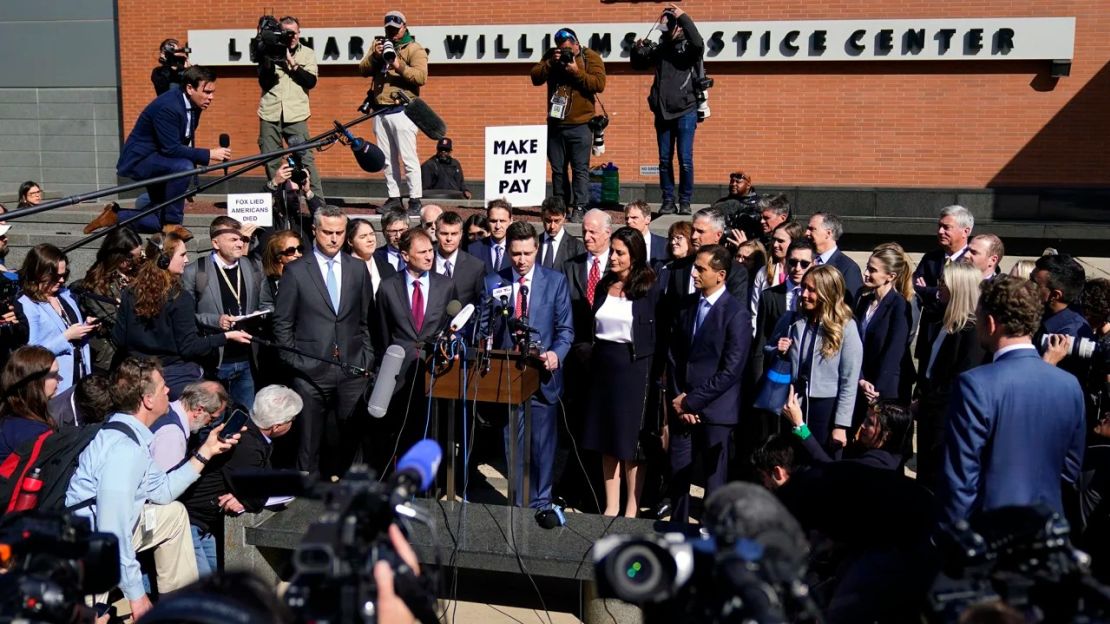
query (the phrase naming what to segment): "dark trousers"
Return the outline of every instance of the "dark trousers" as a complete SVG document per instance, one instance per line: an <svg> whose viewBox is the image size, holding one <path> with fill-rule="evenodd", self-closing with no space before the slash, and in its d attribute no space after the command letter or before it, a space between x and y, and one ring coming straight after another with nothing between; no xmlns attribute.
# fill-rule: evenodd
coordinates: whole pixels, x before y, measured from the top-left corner
<svg viewBox="0 0 1110 624"><path fill-rule="evenodd" d="M835 414L837 401L836 396L826 398L809 398L803 402L802 408L806 418L806 422L812 434L821 446L831 455L840 449L838 444L835 449L831 443L831 434L834 427Z"/></svg>
<svg viewBox="0 0 1110 624"><path fill-rule="evenodd" d="M685 524L689 522L690 506L690 488L695 462L700 461L706 476L705 498L726 483L728 476L728 444L733 425L700 424L690 425L673 418L670 425L670 455L672 475L671 486L672 522Z"/></svg>
<svg viewBox="0 0 1110 624"><path fill-rule="evenodd" d="M194 169L194 163L187 159L179 158L168 158L158 153L153 153L138 163L134 170L125 172L118 172L123 176L141 180ZM189 188L190 176L183 176L168 182L148 185L146 188L151 204L160 204L171 197L175 197L183 193ZM182 224L184 215L184 198L164 207L158 220L162 224Z"/></svg>
<svg viewBox="0 0 1110 624"><path fill-rule="evenodd" d="M694 182L693 143L697 124L697 111L693 110L681 117L671 120L655 119L659 156L659 173L662 202L666 203L675 201L675 186L673 162L676 145L680 170L678 196L678 203L689 204L692 197Z"/></svg>
<svg viewBox="0 0 1110 624"><path fill-rule="evenodd" d="M292 387L302 399L304 404L301 415L294 421L299 433L299 447L297 459L297 469L312 472L320 469L325 476L334 474L342 475L350 465L362 439L361 428L365 426L365 395L368 381L364 378L350 378L337 369L328 373L321 379L309 379L303 376L294 378ZM340 442L333 448L326 448L322 462L321 451L324 445L325 431L329 418L334 418L338 435L334 437Z"/></svg>
<svg viewBox="0 0 1110 624"><path fill-rule="evenodd" d="M200 381L203 377L203 369L198 363L186 361L178 361L163 367L163 379L169 390L169 398L172 402L179 399L185 387L190 384Z"/></svg>
<svg viewBox="0 0 1110 624"><path fill-rule="evenodd" d="M545 403L534 396L531 400L531 450L529 484L529 506L536 509L547 509L552 501L552 486L557 438L557 432L555 424L558 407ZM518 465L508 467L512 478L523 478L524 426L524 409L514 409L517 420L517 449ZM509 457L509 426L504 427L506 463ZM512 505L523 506L521 495L517 500L512 501ZM516 481L518 495L522 493L522 481Z"/></svg>
<svg viewBox="0 0 1110 624"><path fill-rule="evenodd" d="M564 200L567 206L585 206L589 200L589 159L593 136L587 124L569 125L548 123L548 158L552 171L552 182L553 196ZM568 165L573 172L573 183L567 176Z"/></svg>

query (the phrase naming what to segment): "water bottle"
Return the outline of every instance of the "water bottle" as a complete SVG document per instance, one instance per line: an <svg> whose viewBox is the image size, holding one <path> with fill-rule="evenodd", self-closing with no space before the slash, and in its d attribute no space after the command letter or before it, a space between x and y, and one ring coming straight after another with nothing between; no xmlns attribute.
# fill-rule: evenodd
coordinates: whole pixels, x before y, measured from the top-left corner
<svg viewBox="0 0 1110 624"><path fill-rule="evenodd" d="M23 479L20 486L20 491L12 511L25 511L37 508L39 493L43 486L43 482L41 478L41 468L36 467L26 476Z"/></svg>

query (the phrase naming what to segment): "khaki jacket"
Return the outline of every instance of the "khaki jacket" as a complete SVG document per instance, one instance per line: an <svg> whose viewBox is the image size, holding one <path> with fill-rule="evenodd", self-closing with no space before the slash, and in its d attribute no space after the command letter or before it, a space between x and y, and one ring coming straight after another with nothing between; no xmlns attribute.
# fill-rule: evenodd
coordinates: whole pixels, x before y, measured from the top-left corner
<svg viewBox="0 0 1110 624"><path fill-rule="evenodd" d="M383 106L391 106L397 103L391 98L394 93L400 91L411 97L419 96L421 86L425 84L428 76L428 53L416 40L397 46L398 57L403 63L400 73L392 69L383 73L383 63L381 57L373 57L373 46L359 64L360 75L373 78L372 91L376 104Z"/></svg>
<svg viewBox="0 0 1110 624"><path fill-rule="evenodd" d="M294 123L308 119L311 113L309 103L308 90L313 87L305 87L297 83L283 67L275 67L273 71L277 76L276 84L263 92L259 102L258 115L263 121ZM315 54L312 48L300 44L293 54L294 60L301 70L308 73L314 78L318 75L318 68Z"/></svg>

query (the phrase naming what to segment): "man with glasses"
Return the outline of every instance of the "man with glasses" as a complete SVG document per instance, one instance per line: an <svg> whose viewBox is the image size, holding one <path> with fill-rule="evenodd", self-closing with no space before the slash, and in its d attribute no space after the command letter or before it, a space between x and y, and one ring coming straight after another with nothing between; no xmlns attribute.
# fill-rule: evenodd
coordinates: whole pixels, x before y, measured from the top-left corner
<svg viewBox="0 0 1110 624"><path fill-rule="evenodd" d="M374 256L382 281L401 271L406 267L399 248L399 242L402 235L409 229L408 218L404 211L392 210L385 213L382 217L381 222L385 239L386 245L375 250Z"/></svg>
<svg viewBox="0 0 1110 624"><path fill-rule="evenodd" d="M219 216L212 220L209 230L213 250L207 257L186 266L183 275L183 288L192 295L196 302L196 321L203 330L228 332L236 327L239 318L258 311L262 279L262 271L245 254L249 239L243 232L240 222L226 216ZM215 352L215 361L206 362L207 372L225 386L234 402L249 409L253 403L255 392L253 376L254 354L252 345L230 342Z"/></svg>
<svg viewBox="0 0 1110 624"><path fill-rule="evenodd" d="M317 62L313 49L301 43L299 20L292 16L284 16L280 21L282 28L287 32L293 33L284 59L277 62L265 57L260 60L258 66L258 78L262 93L258 108L260 123L258 145L262 153L280 150L294 136L306 142L309 137L307 122L310 116L309 91L316 86L318 73ZM317 194L323 195L322 185L311 150L305 150L301 159L309 174L310 184ZM272 178L285 159L281 158L270 161L266 164L268 174Z"/></svg>
<svg viewBox="0 0 1110 624"><path fill-rule="evenodd" d="M581 222L589 196L589 158L594 136L587 123L595 116L596 96L604 90L606 79L604 64L599 54L581 45L575 32L567 27L555 32L554 40L556 47L548 50L530 72L534 86L547 85L548 157L551 165L553 195L563 200L569 207L568 217L572 223ZM567 178L568 165L572 170L573 180Z"/></svg>

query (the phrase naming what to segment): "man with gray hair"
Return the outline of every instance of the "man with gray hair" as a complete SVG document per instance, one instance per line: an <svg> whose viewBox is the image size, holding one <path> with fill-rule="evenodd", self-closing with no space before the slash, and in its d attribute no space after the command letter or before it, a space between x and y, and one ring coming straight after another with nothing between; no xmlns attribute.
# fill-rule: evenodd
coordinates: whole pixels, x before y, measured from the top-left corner
<svg viewBox="0 0 1110 624"><path fill-rule="evenodd" d="M667 295L673 310L679 309L682 299L695 293L692 276L693 267L698 248L708 245L721 244L726 230L726 222L723 214L718 209L710 207L698 210L693 216L693 231L691 237L691 252L684 258L674 261L668 274ZM734 260L727 273L725 289L735 298L740 301L749 301L749 276L743 265Z"/></svg>
<svg viewBox="0 0 1110 624"><path fill-rule="evenodd" d="M942 209L938 219L937 230L938 248L924 254L914 273L914 288L922 309L915 354L920 359L928 359L931 347L936 338L944 312L945 305L940 302L938 283L946 265L963 260L967 252L967 247L974 225L974 217L967 208L959 205L952 205Z"/></svg>
<svg viewBox="0 0 1110 624"><path fill-rule="evenodd" d="M841 221L836 215L825 212L817 212L810 218L805 233L807 238L813 242L818 255L814 258L814 265L828 264L837 268L844 277L846 293L846 301L849 306L853 307L863 285L862 274L858 264L838 249L838 241L843 233L843 225Z"/></svg>
<svg viewBox="0 0 1110 624"><path fill-rule="evenodd" d="M304 405L298 393L283 385L268 385L257 393L245 430L241 432L239 444L229 452L212 459L204 469L200 477L180 498L189 515L198 567L199 575L203 577L217 570L216 546L214 534L218 534L224 515L238 515L245 512L258 513L266 503L266 496L250 497L236 493L232 473L247 469L267 469L271 467L272 441L287 434Z"/></svg>
<svg viewBox="0 0 1110 624"><path fill-rule="evenodd" d="M153 436L149 446L154 462L165 471L171 470L183 462L187 455L188 440L190 435L198 432L205 427L218 421L228 404L229 395L222 385L215 381L201 381L186 385L180 398L170 403L170 409L150 426Z"/></svg>
<svg viewBox="0 0 1110 624"><path fill-rule="evenodd" d="M575 333L575 344L589 343L593 334L593 303L596 286L609 270L610 237L612 232L612 220L609 214L602 210L594 208L585 213L582 222L583 239L586 252L570 259L562 267L569 284Z"/></svg>

